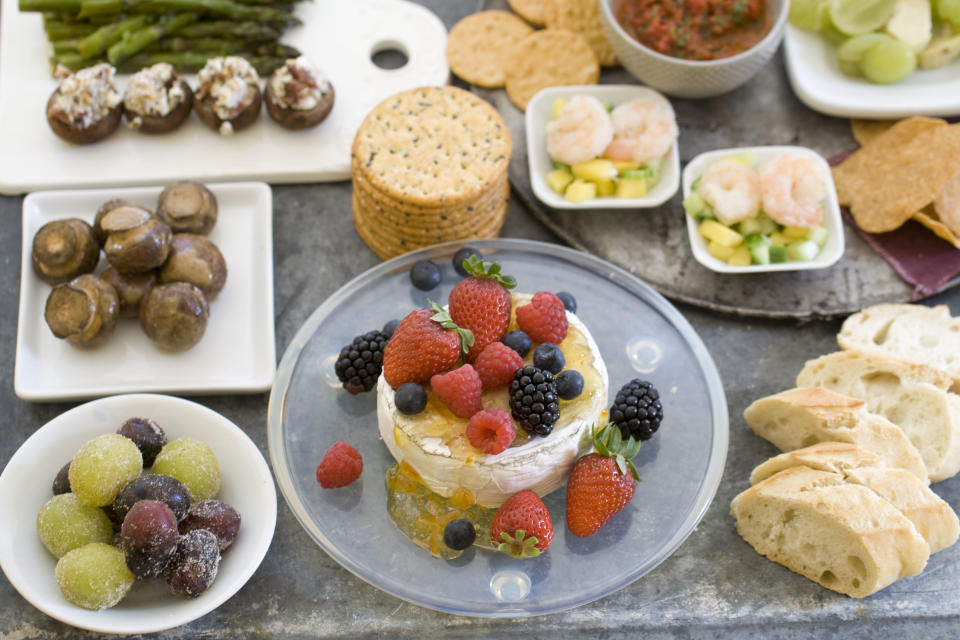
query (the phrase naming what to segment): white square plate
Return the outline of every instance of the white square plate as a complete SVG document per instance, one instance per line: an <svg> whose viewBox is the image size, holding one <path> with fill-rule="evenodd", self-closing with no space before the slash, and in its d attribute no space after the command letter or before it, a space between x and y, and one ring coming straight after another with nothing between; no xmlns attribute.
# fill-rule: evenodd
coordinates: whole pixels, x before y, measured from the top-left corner
<svg viewBox="0 0 960 640"><path fill-rule="evenodd" d="M829 232L828 240L815 259L807 262L795 261L764 265L732 266L712 256L707 249L707 243L689 214L685 213L688 235L695 259L704 266L716 272L734 274L821 269L836 263L843 254L845 243L842 217L829 165L819 154L805 147L791 146L760 146L723 149L706 152L695 157L685 167L683 173L683 196L685 200L690 194L692 185L711 164L721 159L745 152L754 154L757 159L757 168L761 167L783 153L789 152L809 157L822 166L822 173L827 181L827 193L822 224Z"/></svg>
<svg viewBox="0 0 960 640"><path fill-rule="evenodd" d="M944 116L960 114L960 59L939 69L917 71L901 82L893 85L877 85L863 79L846 76L840 71L836 59L836 47L818 34L800 29L788 23L785 36L786 64L791 85L801 101L814 110L833 116L857 118L896 119L915 115Z"/></svg>
<svg viewBox="0 0 960 640"><path fill-rule="evenodd" d="M531 184L536 197L550 207L561 209L627 209L650 208L660 205L674 195L679 187L680 173L678 145L676 140L662 162L661 180L642 198L630 198L602 197L578 203L570 202L550 188L546 182L546 176L553 168L552 162L546 150L546 125L552 118L552 106L555 99L585 94L615 106L637 98L653 100L672 107L666 97L652 89L636 85L591 85L556 87L542 90L532 97L525 112L526 140Z"/></svg>
<svg viewBox="0 0 960 640"><path fill-rule="evenodd" d="M44 321L44 309L51 287L36 276L31 266L32 237L45 222L75 216L91 222L98 207L111 198L123 198L153 210L161 187L37 192L28 195L23 202L21 282L14 385L17 396L26 400L59 400L143 391L192 393L257 392L271 388L276 366L273 306L272 193L265 183L226 183L209 185L220 205L218 220L208 237L222 251L229 271L225 287L211 304L207 332L196 346L182 353L168 353L157 349L141 329L136 319L121 318L113 335L105 344L93 349L78 349L55 337ZM107 264L101 255L100 271Z"/></svg>

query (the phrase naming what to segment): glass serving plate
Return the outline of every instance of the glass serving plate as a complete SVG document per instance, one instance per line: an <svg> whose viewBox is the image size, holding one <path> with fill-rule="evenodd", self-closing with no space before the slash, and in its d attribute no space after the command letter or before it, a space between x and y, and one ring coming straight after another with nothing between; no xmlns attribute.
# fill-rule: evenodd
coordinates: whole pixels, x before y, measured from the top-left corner
<svg viewBox="0 0 960 640"><path fill-rule="evenodd" d="M658 433L644 444L635 462L642 478L629 505L598 533L590 538L575 538L565 526L563 489L544 497L556 531L550 550L538 558L522 560L474 547L455 560L439 560L415 545L391 523L386 510L385 473L395 462L378 434L375 391L352 396L343 390L333 370L339 350L357 334L377 328L433 300L444 303L459 278L450 261L463 242L439 245L387 261L352 280L320 305L296 334L280 363L268 411L268 443L277 483L296 517L318 544L340 564L370 584L409 602L450 613L497 617L517 617L549 613L585 604L622 588L652 570L678 548L704 515L720 483L728 444L728 414L722 385L713 361L695 331L669 302L629 273L602 260L568 248L539 242L499 239L468 243L518 279L517 292L570 291L578 300L578 314L595 337L609 371L611 399L622 385L636 377L652 381L660 389L665 418ZM343 489L321 490L314 471L326 449L337 440L348 440L363 455L364 469L360 480ZM408 271L416 261L427 257L442 268L443 282L433 291L423 292L411 286Z"/></svg>

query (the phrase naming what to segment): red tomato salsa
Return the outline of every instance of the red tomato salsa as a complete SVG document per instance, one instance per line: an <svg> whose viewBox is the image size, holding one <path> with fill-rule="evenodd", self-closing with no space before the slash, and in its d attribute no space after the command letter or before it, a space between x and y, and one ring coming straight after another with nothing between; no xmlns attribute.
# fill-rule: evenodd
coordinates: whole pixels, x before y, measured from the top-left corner
<svg viewBox="0 0 960 640"><path fill-rule="evenodd" d="M764 0L621 0L615 6L615 14L620 25L634 38L642 44L662 54L690 60L709 60L733 56L755 46L771 29L771 16Z"/></svg>

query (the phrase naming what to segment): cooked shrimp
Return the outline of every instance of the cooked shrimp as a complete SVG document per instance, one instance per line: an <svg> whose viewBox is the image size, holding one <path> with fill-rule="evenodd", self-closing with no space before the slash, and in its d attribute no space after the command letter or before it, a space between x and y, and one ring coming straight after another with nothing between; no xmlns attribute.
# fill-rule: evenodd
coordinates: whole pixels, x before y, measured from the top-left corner
<svg viewBox="0 0 960 640"><path fill-rule="evenodd" d="M612 160L631 162L647 163L659 159L669 151L678 135L678 129L674 113L669 106L649 100L636 99L630 102L619 105L611 113L614 132L614 139L606 148L604 156Z"/></svg>
<svg viewBox="0 0 960 640"><path fill-rule="evenodd" d="M820 166L811 158L793 154L781 154L760 170L760 184L763 207L766 214L772 219L782 225L800 227L815 227L820 224L823 214L821 203L827 193L827 186Z"/></svg>
<svg viewBox="0 0 960 640"><path fill-rule="evenodd" d="M754 217L758 214L760 203L760 188L759 179L755 171L741 162L730 159L725 159L711 165L702 175L698 188L698 193L711 207L718 220L724 224L728 225Z"/></svg>
<svg viewBox="0 0 960 640"><path fill-rule="evenodd" d="M592 96L578 95L569 99L555 120L550 121L546 127L546 138L547 152L552 159L567 164L574 164L591 160L601 155L613 137L614 131L610 117L602 103Z"/></svg>

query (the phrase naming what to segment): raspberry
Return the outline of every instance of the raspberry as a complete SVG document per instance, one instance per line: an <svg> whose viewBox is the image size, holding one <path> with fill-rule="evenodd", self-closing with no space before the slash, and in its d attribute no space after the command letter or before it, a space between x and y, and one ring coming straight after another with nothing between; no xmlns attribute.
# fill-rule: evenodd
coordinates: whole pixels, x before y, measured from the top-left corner
<svg viewBox="0 0 960 640"><path fill-rule="evenodd" d="M484 453L491 454L498 454L504 451L513 441L515 437L515 430L511 415L502 409L490 408L478 412L471 417L466 430L467 437L472 445Z"/></svg>
<svg viewBox="0 0 960 640"><path fill-rule="evenodd" d="M500 342L495 342L488 345L478 357L473 365L479 374L483 389L485 391L506 386L511 382L515 371L524 366L522 358L516 351Z"/></svg>
<svg viewBox="0 0 960 640"><path fill-rule="evenodd" d="M536 293L529 304L521 306L516 309L516 317L519 327L536 343L551 343L558 344L566 337L568 326L564 304L557 296L550 292L542 291Z"/></svg>
<svg viewBox="0 0 960 640"><path fill-rule="evenodd" d="M340 441L332 445L325 453L316 470L316 477L321 486L326 489L343 487L352 483L361 476L363 465L361 455L348 443Z"/></svg>
<svg viewBox="0 0 960 640"><path fill-rule="evenodd" d="M433 375L430 380L431 387L440 400L457 416L461 418L469 418L482 409L482 386L479 375L471 365L467 364L447 373Z"/></svg>

